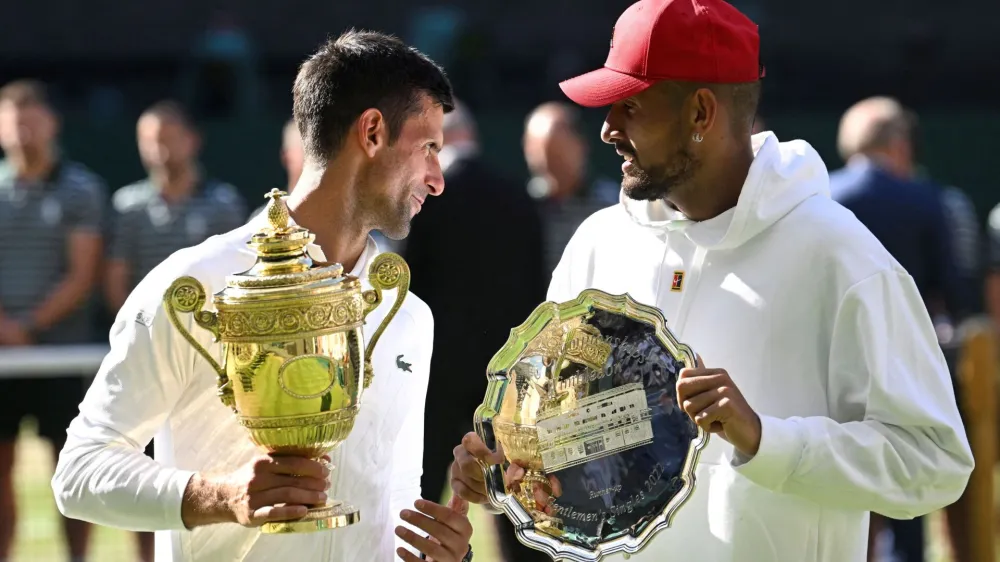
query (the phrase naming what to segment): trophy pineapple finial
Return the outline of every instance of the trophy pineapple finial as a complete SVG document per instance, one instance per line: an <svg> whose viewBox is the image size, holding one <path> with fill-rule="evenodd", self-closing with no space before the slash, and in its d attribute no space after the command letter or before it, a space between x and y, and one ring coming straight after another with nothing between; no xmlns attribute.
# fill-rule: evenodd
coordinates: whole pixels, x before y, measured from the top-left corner
<svg viewBox="0 0 1000 562"><path fill-rule="evenodd" d="M282 191L277 188L274 188L264 196L271 200L267 207L267 218L272 229L276 232L282 232L288 227L289 213L287 206L282 198L287 196L286 192Z"/></svg>

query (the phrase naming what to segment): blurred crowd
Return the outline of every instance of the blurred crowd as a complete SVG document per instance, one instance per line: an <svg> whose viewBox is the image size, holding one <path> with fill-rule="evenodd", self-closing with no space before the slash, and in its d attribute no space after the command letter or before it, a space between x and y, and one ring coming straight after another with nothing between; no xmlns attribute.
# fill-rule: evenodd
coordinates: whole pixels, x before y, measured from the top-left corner
<svg viewBox="0 0 1000 562"><path fill-rule="evenodd" d="M165 100L146 109L136 122L136 141L146 176L126 186L108 186L96 172L60 153L60 119L40 82L9 82L0 92L0 279L0 346L98 342L137 283L169 254L240 226L261 209L201 164L199 127L181 104ZM471 414L484 397L486 364L516 326L544 299L550 274L577 226L592 213L619 201L619 178L603 177L589 166L591 139L582 129L580 109L563 102L547 102L526 116L521 148L532 179L525 185L484 162L475 117L462 103L445 118L445 146L439 156L446 179L445 196L428 201L405 241L376 236L381 248L402 253L412 269L412 291L428 303L435 315L435 350L426 409L423 492L430 499L444 495L453 446L471 427ZM845 166L831 171L831 195L856 214L916 280L954 372L958 356L958 327L967 318L988 313L1000 324L1000 277L992 272L1000 262L1000 205L984 226L961 187L940 185L918 165L918 116L891 98L866 98L847 110L839 126L838 147ZM12 478L14 447L23 417L35 417L39 433L58 451L86 389L86 378L75 377L0 379L0 562L10 553L17 518ZM872 552L889 548L899 562L924 560L924 522L873 519ZM292 191L303 166L302 146L294 122L284 127L279 158L287 173L286 191ZM505 518L495 518L506 560L530 561L547 559L519 545ZM63 521L71 559L85 559L90 527L81 521ZM143 560L152 561L152 536L138 535L137 554ZM961 530L960 516L949 513L949 528ZM961 540L955 539L956 560L965 560ZM756 132L767 135L765 122L758 118ZM273 186L252 186L262 194Z"/></svg>

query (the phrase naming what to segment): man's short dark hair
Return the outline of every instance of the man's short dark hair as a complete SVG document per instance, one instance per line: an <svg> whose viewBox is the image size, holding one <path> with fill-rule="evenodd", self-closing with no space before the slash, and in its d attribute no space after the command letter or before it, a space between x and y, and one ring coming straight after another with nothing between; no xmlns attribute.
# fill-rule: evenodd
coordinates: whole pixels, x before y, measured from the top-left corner
<svg viewBox="0 0 1000 562"><path fill-rule="evenodd" d="M710 89L730 107L731 118L730 125L735 132L749 134L753 127L761 96L761 81L743 83L725 84L713 84L689 82L670 82L664 83L668 89L668 94L673 104L680 107L686 99L699 89L704 88Z"/></svg>
<svg viewBox="0 0 1000 562"><path fill-rule="evenodd" d="M350 30L334 40L330 40L302 64L293 88L293 113L301 135L307 157L323 161L332 157L340 148L350 127L365 110L376 107L386 118L390 145L397 140L404 122L419 110L421 98L426 94L448 113L454 106L452 87L443 70L425 55L392 36L376 32Z"/></svg>
<svg viewBox="0 0 1000 562"><path fill-rule="evenodd" d="M181 103L171 99L167 99L155 103L145 110L141 116L155 116L161 119L172 121L187 129L194 131L196 127L195 123L190 114Z"/></svg>
<svg viewBox="0 0 1000 562"><path fill-rule="evenodd" d="M19 107L33 105L38 105L46 107L51 107L47 89L44 83L36 80L28 79L22 79L9 82L0 89L0 101L8 101Z"/></svg>

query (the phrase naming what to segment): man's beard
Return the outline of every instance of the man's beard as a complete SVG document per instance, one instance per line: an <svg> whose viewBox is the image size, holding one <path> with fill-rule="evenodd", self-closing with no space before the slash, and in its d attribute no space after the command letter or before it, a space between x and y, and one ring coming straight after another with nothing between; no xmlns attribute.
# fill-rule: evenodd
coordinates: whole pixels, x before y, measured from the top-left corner
<svg viewBox="0 0 1000 562"><path fill-rule="evenodd" d="M378 230L384 235L390 239L395 240L401 240L407 237L410 231L411 225L411 205L408 194L402 201L390 201L386 200L382 201L381 209L379 214L382 225Z"/></svg>
<svg viewBox="0 0 1000 562"><path fill-rule="evenodd" d="M627 174L623 174L622 188L626 196L633 200L650 201L662 200L679 188L689 183L695 172L700 167L700 162L684 147L680 148L672 159L672 163L656 167L642 168L634 154L620 146L619 150L633 156L631 169Z"/></svg>
<svg viewBox="0 0 1000 562"><path fill-rule="evenodd" d="M411 224L411 196L413 189L386 189L387 184L398 181L391 173L399 164L393 161L386 161L375 164L361 171L359 181L361 187L360 192L359 209L365 216L364 221L374 230L393 240L402 240L409 235ZM394 197L390 198L389 194L398 194L398 199Z"/></svg>

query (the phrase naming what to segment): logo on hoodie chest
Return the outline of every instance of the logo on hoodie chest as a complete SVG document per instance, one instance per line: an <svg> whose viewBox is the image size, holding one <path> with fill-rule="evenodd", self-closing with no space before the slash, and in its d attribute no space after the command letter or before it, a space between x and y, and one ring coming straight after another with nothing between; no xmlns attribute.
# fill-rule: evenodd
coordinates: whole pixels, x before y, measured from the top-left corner
<svg viewBox="0 0 1000 562"><path fill-rule="evenodd" d="M671 284L671 292L678 292L682 291L683 287L684 275L684 271L678 270L674 271Z"/></svg>

